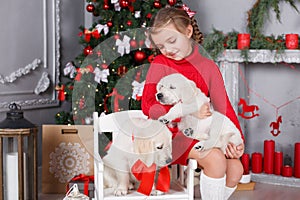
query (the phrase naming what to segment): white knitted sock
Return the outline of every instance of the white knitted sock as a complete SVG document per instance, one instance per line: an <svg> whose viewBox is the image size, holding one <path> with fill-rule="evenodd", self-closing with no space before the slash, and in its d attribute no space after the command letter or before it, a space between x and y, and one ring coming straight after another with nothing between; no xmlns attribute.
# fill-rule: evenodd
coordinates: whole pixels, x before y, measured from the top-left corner
<svg viewBox="0 0 300 200"><path fill-rule="evenodd" d="M201 170L200 181L200 186L201 200L224 200L225 188L226 177L225 176L221 178L213 178L206 176Z"/></svg>
<svg viewBox="0 0 300 200"><path fill-rule="evenodd" d="M224 200L228 200L235 190L236 190L237 186L233 187L233 188L225 186L225 191Z"/></svg>

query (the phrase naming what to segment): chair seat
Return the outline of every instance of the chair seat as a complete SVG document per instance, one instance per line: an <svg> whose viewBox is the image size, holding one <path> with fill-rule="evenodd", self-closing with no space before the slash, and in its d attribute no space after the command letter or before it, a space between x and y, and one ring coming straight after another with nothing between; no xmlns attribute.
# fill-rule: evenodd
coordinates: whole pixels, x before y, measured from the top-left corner
<svg viewBox="0 0 300 200"><path fill-rule="evenodd" d="M143 200L147 199L154 200L161 200L165 199L184 200L188 199L188 195L186 189L177 181L172 181L170 187L170 189L168 193L162 195L152 196L146 196L140 193L136 192L136 190L130 190L128 194L125 196L120 197L120 195L117 199L120 200ZM104 200L116 200L116 195L115 197L113 194L113 189L107 188L109 189L104 189L104 193L105 195Z"/></svg>

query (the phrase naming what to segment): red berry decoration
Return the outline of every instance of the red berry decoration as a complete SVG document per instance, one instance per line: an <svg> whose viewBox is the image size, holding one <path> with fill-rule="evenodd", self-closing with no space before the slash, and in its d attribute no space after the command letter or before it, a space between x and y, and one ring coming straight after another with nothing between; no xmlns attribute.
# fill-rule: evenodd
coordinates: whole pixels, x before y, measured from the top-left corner
<svg viewBox="0 0 300 200"><path fill-rule="evenodd" d="M115 41L116 40L120 38L120 35L119 34L115 34L114 37Z"/></svg>
<svg viewBox="0 0 300 200"><path fill-rule="evenodd" d="M102 69L107 69L108 67L109 66L105 63L104 63L102 64L101 65Z"/></svg>
<svg viewBox="0 0 300 200"><path fill-rule="evenodd" d="M90 3L86 6L86 10L89 12L93 12L95 10L95 6L91 3Z"/></svg>
<svg viewBox="0 0 300 200"><path fill-rule="evenodd" d="M168 4L171 6L174 6L176 4L176 0L168 0Z"/></svg>
<svg viewBox="0 0 300 200"><path fill-rule="evenodd" d="M160 1L161 0L155 0L153 4L154 7L157 8L157 9L162 7L162 5Z"/></svg>
<svg viewBox="0 0 300 200"><path fill-rule="evenodd" d="M134 58L136 62L143 62L146 57L146 56L145 52L141 51L137 51L136 53L135 51Z"/></svg>
<svg viewBox="0 0 300 200"><path fill-rule="evenodd" d="M129 2L126 0L120 0L119 3L120 7L123 8L127 8L129 6Z"/></svg>
<svg viewBox="0 0 300 200"><path fill-rule="evenodd" d="M93 53L93 48L90 46L86 46L88 47L85 47L83 52L85 56L89 55Z"/></svg>

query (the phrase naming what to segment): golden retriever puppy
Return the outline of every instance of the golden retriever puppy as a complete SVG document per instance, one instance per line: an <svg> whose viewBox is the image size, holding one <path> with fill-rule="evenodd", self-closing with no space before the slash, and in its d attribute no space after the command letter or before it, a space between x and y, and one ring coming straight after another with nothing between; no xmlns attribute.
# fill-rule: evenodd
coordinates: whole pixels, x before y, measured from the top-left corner
<svg viewBox="0 0 300 200"><path fill-rule="evenodd" d="M131 172L131 168L137 160L141 160L145 165L150 166L155 163L157 167L162 167L168 165L172 160L172 148L171 139L172 135L168 128L163 124L156 120L136 118L131 118L128 116L128 120L123 120L120 125L120 131L117 136L113 140L113 142L107 153L103 158L104 166L104 188L114 188L114 195L119 196L126 195L129 189L133 189L133 186L136 181ZM159 195L159 192L155 193Z"/></svg>
<svg viewBox="0 0 300 200"><path fill-rule="evenodd" d="M177 118L181 118L181 120L178 124L178 128L187 136L201 141L194 146L200 151L209 149L215 147L219 147L225 154L225 148L230 141L236 145L243 143L240 132L228 117L216 111L212 111L212 115L204 119L200 119L194 116L193 113L198 112L204 103L210 102L210 99L198 88L197 88L195 83L179 73L175 73L162 78L157 85L156 99L162 104L167 105L174 105L167 113L159 118L162 123L167 124Z"/></svg>

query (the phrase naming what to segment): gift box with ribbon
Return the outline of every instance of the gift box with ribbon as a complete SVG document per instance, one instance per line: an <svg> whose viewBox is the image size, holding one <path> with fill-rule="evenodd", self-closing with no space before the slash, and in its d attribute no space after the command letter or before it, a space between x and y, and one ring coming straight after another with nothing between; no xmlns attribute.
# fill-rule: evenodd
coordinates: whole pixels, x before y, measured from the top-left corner
<svg viewBox="0 0 300 200"><path fill-rule="evenodd" d="M77 184L79 191L90 198L94 198L94 175L90 176L82 174L80 174L71 179L67 186L66 191L70 191L68 190L73 187L73 185Z"/></svg>

